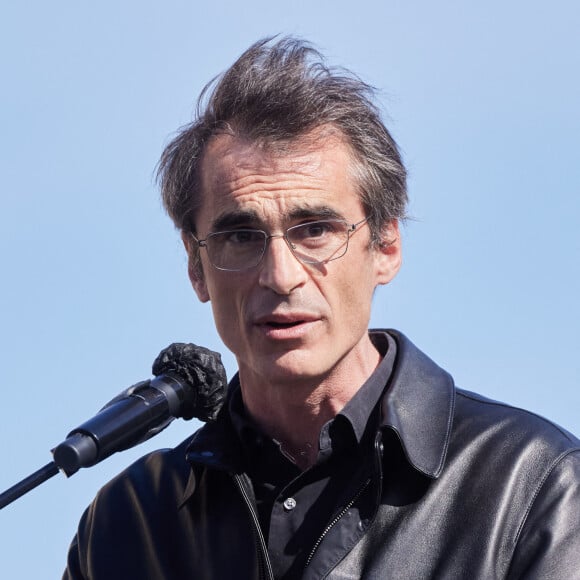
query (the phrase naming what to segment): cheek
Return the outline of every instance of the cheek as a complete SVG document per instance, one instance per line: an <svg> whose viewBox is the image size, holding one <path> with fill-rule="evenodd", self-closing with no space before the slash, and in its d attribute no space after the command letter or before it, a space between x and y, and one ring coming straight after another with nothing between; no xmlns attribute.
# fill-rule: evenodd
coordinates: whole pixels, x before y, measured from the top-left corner
<svg viewBox="0 0 580 580"><path fill-rule="evenodd" d="M370 309L372 297L372 292L369 292L368 287L359 285L351 285L345 290L342 301L347 315L349 325L354 329L362 326L366 329L368 325L368 321L370 317Z"/></svg>
<svg viewBox="0 0 580 580"><path fill-rule="evenodd" d="M214 317L218 320L230 317L234 315L235 309L234 305L236 295L235 288L229 284L221 283L216 283L215 280L207 281L208 294L211 302Z"/></svg>
<svg viewBox="0 0 580 580"><path fill-rule="evenodd" d="M240 335L240 326L236 311L231 302L215 297L210 301L212 308L214 321L216 329L221 339L227 348L233 352L237 351L236 345Z"/></svg>
<svg viewBox="0 0 580 580"><path fill-rule="evenodd" d="M214 276L207 280L207 287L216 327L220 336L228 348L232 349L232 346L239 342L243 328L243 313L242 315L244 293L242 281L231 275L224 279L218 274L218 279Z"/></svg>
<svg viewBox="0 0 580 580"><path fill-rule="evenodd" d="M370 310L374 289L374 285L370 271L366 268L359 268L356 264L352 264L350 268L341 272L341 283L329 284L330 300L332 300L332 308L335 318L338 317L339 323L348 332L359 332L362 326L366 330L370 316Z"/></svg>

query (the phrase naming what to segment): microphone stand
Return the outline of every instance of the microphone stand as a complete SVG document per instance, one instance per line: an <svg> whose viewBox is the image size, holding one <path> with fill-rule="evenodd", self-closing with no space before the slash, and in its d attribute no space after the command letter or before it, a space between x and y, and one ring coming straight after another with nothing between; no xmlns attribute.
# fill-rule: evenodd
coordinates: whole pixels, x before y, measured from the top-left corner
<svg viewBox="0 0 580 580"><path fill-rule="evenodd" d="M175 343L163 350L153 364L154 379L137 383L113 399L93 417L69 433L67 439L52 449L53 461L24 479L0 495L0 510L61 471L69 478L81 468L94 465L116 452L128 449L154 436L164 429L176 418L190 419L194 417L204 421L214 420L227 395L227 377L219 354L192 344Z"/></svg>
<svg viewBox="0 0 580 580"><path fill-rule="evenodd" d="M0 495L0 510L30 491L49 479L58 473L59 469L54 460L7 490Z"/></svg>
<svg viewBox="0 0 580 580"><path fill-rule="evenodd" d="M0 510L49 479L61 471L69 478L81 468L94 465L117 451L129 448L155 435L168 426L175 417L170 415L170 410L162 389L167 389L167 385L174 384L182 388L175 380L168 376L163 379L156 378L152 381L145 381L132 386L110 402L94 417L70 433L65 441L56 446L52 451L54 460L18 483L0 495ZM170 392L169 395L177 399L177 395ZM147 412L143 418L143 408ZM147 404L143 407L143 401Z"/></svg>

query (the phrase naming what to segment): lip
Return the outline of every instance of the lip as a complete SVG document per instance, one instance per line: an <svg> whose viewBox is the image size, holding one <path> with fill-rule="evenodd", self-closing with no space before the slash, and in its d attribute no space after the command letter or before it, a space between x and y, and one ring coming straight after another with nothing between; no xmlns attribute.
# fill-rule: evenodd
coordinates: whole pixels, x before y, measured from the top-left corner
<svg viewBox="0 0 580 580"><path fill-rule="evenodd" d="M275 314L272 313L257 317L254 322L254 326L258 329L268 338L276 340L289 340L303 338L319 320L319 317L315 316L311 313L304 313L295 312L291 313Z"/></svg>

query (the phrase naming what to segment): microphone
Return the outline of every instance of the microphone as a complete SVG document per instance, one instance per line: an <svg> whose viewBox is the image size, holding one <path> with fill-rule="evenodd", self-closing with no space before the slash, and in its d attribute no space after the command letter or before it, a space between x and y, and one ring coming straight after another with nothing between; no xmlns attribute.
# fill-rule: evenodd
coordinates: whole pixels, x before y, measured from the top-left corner
<svg viewBox="0 0 580 580"><path fill-rule="evenodd" d="M152 437L169 425L176 418L190 419L195 418L205 421L214 421L227 395L227 379L220 355L208 349L192 344L174 343L162 351L155 360L152 368L155 378L137 383L111 400L93 417L69 433L66 439L52 450L54 464L69 477L83 467L95 465L115 452L127 449Z"/></svg>

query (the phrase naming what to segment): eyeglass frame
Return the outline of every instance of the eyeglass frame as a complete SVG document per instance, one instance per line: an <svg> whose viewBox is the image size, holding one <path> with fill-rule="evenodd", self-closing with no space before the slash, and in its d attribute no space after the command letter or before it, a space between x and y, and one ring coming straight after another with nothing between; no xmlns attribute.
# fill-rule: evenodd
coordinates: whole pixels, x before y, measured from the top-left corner
<svg viewBox="0 0 580 580"><path fill-rule="evenodd" d="M260 233L264 235L264 241L262 250L255 264L247 267L237 269L225 268L215 265L211 259L208 252L208 258L211 266L220 271L233 272L242 272L250 270L257 267L262 261L266 252L270 240L276 238L283 238L292 254L299 262L311 265L321 265L340 258L344 256L347 252L351 234L355 232L358 227L369 221L370 215L357 222L351 224L346 220L339 218L333 218L321 219L294 225L289 227L282 234L269 234L264 230L256 228L243 228L211 232L203 239L199 239L191 232L188 233L195 243L196 242L199 248L205 247L208 251L207 241L210 238L221 234L234 233L241 231ZM311 224L315 224L320 222L337 222L342 223L347 226L346 233L347 234L344 252L338 256L328 258L324 260L310 260L300 256L295 253L295 248L288 237L288 232L294 229L303 227Z"/></svg>

